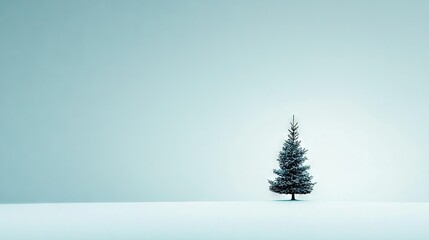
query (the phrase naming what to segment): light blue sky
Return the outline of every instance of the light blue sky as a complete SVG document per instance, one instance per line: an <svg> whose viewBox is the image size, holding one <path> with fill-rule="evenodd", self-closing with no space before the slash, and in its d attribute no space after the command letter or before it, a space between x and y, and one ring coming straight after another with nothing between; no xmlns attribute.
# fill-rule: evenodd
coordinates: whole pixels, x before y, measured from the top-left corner
<svg viewBox="0 0 429 240"><path fill-rule="evenodd" d="M428 139L429 104L429 2L425 1L0 1L0 202L166 201L231 200L258 200L277 199L276 195L268 191L267 178L273 178L272 169L277 167L276 157L286 136L292 113L300 123L302 145L307 148L311 172L317 182L313 194L302 198L318 200L370 200L429 201L429 160L426 147Z"/></svg>

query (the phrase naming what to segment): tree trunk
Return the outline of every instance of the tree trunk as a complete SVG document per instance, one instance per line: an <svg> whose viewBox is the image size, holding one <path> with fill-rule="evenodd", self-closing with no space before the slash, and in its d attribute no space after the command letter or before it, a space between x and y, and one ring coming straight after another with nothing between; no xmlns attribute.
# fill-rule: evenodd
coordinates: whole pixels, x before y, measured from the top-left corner
<svg viewBox="0 0 429 240"><path fill-rule="evenodd" d="M293 193L292 192L292 196L291 200L297 200L295 198L295 194Z"/></svg>

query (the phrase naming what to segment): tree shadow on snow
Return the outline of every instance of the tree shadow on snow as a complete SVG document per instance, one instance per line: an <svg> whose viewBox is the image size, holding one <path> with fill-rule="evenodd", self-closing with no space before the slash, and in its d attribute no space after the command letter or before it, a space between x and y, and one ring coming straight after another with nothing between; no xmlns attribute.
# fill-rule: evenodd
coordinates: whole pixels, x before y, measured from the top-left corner
<svg viewBox="0 0 429 240"><path fill-rule="evenodd" d="M278 202L308 202L308 200L294 200L286 199L284 200L273 200L271 201Z"/></svg>

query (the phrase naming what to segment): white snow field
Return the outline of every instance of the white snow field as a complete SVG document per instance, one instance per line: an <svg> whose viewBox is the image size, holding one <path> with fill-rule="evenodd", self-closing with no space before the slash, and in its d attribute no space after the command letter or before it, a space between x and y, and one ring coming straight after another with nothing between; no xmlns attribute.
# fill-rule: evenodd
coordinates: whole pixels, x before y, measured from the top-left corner
<svg viewBox="0 0 429 240"><path fill-rule="evenodd" d="M137 239L196 239L200 240L209 239L331 239L429 239L429 203L340 202L286 201L268 201L264 202L155 202L133 203L70 203L48 204L0 204L0 240L52 239L57 240L78 239L105 240L116 239L120 240Z"/></svg>

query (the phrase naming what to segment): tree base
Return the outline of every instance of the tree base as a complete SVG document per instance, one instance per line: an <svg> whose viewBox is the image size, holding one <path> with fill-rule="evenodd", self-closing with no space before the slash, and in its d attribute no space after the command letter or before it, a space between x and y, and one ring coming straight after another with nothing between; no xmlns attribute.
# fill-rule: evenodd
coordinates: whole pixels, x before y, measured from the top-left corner
<svg viewBox="0 0 429 240"><path fill-rule="evenodd" d="M297 200L295 198L295 194L292 194L291 201Z"/></svg>

